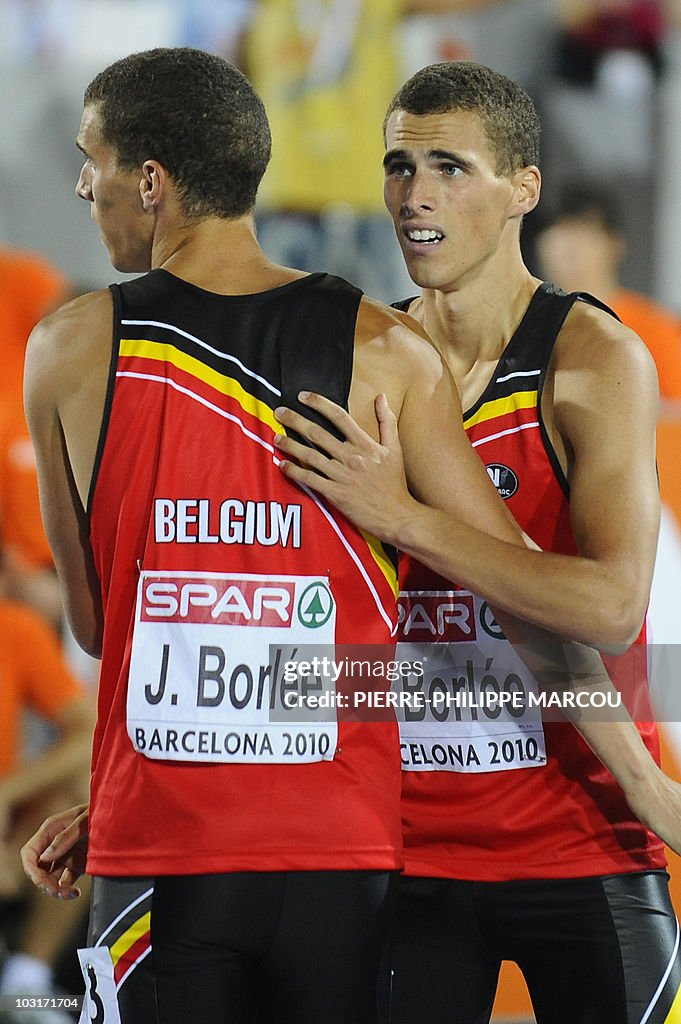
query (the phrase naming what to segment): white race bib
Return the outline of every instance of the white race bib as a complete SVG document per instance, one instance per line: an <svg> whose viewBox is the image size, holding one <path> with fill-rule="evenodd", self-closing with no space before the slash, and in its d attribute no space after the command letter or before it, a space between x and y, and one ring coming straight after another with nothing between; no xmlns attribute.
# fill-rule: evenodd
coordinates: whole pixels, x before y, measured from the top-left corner
<svg viewBox="0 0 681 1024"><path fill-rule="evenodd" d="M287 682L284 672L287 662L299 656L299 646L304 645L307 657L312 645L325 647L335 644L336 606L326 577L144 571L139 579L129 677L127 707L128 734L137 752L150 759L204 763L306 763L334 759L339 729L332 699L318 709L300 708L300 682ZM328 679L318 679L317 687L320 692L334 688Z"/></svg>
<svg viewBox="0 0 681 1024"><path fill-rule="evenodd" d="M396 686L411 697L398 706L402 768L408 771L493 772L519 768L537 768L547 763L541 709L532 699L538 694L537 682L497 624L487 603L468 591L436 592L402 592L399 598L398 659L423 664L423 675L399 679Z"/></svg>
<svg viewBox="0 0 681 1024"><path fill-rule="evenodd" d="M107 947L80 948L77 952L85 984L85 993L83 1005L78 1024L121 1024L114 973L114 967L110 952Z"/></svg>

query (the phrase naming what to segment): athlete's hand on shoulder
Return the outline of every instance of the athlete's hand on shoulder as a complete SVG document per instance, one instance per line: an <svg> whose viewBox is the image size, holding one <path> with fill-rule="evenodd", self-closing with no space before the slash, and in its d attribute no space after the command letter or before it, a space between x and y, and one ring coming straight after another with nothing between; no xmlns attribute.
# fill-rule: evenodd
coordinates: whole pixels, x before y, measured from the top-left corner
<svg viewBox="0 0 681 1024"><path fill-rule="evenodd" d="M676 853L681 855L681 783L671 778L656 766L654 770L639 782L633 783L625 788L625 795L630 808L639 819L643 823L662 839L664 843Z"/></svg>
<svg viewBox="0 0 681 1024"><path fill-rule="evenodd" d="M75 884L80 875L84 873L86 860L89 804L81 804L48 818L22 848L21 857L24 872L35 885L48 895L62 899L72 899L80 895L80 890Z"/></svg>
<svg viewBox="0 0 681 1024"><path fill-rule="evenodd" d="M274 414L282 424L302 437L315 447L308 447L288 436L277 435L274 442L281 453L295 461L284 460L281 464L282 473L302 487L308 487L320 494L352 521L356 526L390 542L398 536L399 524L420 508L408 491L396 419L384 394L377 396L375 406L380 441L376 441L359 426L349 413L333 402L315 393L301 392L298 397L301 402L323 415L343 436L345 440L339 440L322 427L288 408L278 408Z"/></svg>

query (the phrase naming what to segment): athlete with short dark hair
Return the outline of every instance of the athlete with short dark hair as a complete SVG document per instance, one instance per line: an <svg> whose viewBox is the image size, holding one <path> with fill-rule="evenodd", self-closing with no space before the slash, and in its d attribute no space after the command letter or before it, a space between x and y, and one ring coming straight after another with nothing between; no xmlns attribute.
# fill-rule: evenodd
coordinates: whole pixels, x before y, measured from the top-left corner
<svg viewBox="0 0 681 1024"><path fill-rule="evenodd" d="M378 405L382 444L371 443L341 411L314 397L310 407L325 413L347 439L341 446L291 414L284 421L314 441L322 456L283 438L279 446L303 463L284 466L287 476L317 490L362 526L401 548L401 627L406 657L428 650L437 667L424 684L475 693L477 705L402 724L403 808L406 860L391 951L393 1024L484 1024L490 1017L501 960L515 960L524 972L539 1024L661 1024L678 1020L681 977L678 925L670 902L662 843L630 810L622 790L568 724L532 716L526 700L518 710L481 709L481 699L495 689L527 687L521 667L483 602L602 649L635 642L626 656L605 659L614 683L629 693L646 748L657 758L657 738L648 703L644 617L654 562L659 512L654 450L658 387L653 363L642 341L590 296L567 295L530 275L522 260L519 242L522 219L539 201L538 120L528 95L504 76L473 63L437 64L416 73L397 94L386 117L385 196L410 274L423 293L400 304L425 328L458 382L468 437L522 528L543 551L529 554L523 582L516 576L516 551L500 549L473 580L443 493L439 511L424 508L405 487L395 421L385 403ZM628 799L643 821L665 833L648 815L649 804ZM446 661L433 640L449 640Z"/></svg>
<svg viewBox="0 0 681 1024"><path fill-rule="evenodd" d="M88 87L77 144L85 158L75 191L89 206L115 268L143 276L75 300L39 325L30 340L26 376L26 407L36 450L43 513L74 635L85 649L102 660L90 803L50 819L22 851L27 873L51 895L72 898L85 863L94 878L90 945L81 953L89 1018L120 1014L123 1024L154 1020L156 1002L161 1023L222 1020L369 1024L376 1018L375 980L386 937L396 871L402 866L399 802L400 778L396 724L330 716L311 722L285 710L282 661L306 644L392 644L397 619L395 566L380 542L286 480L277 467L278 408L311 388L346 407L376 439L374 401L380 389L400 413L410 485L427 502L441 495L442 466L456 465L459 479L449 489L465 540L485 546L487 530L509 548L522 542L459 427L442 438L442 417L457 419L455 387L437 354L401 313L371 302L341 279L282 268L267 261L254 236L251 207L270 149L263 108L246 79L226 62L196 51L160 49L123 58Z"/></svg>

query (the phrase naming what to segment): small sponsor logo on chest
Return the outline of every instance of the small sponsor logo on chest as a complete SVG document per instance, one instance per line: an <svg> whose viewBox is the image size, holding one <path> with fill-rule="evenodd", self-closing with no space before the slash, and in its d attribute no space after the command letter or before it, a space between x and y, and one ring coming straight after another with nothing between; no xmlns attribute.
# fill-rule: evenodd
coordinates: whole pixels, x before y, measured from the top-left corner
<svg viewBox="0 0 681 1024"><path fill-rule="evenodd" d="M517 492L519 484L518 477L512 469L502 464L493 463L486 466L488 474L501 497L505 500L511 497Z"/></svg>

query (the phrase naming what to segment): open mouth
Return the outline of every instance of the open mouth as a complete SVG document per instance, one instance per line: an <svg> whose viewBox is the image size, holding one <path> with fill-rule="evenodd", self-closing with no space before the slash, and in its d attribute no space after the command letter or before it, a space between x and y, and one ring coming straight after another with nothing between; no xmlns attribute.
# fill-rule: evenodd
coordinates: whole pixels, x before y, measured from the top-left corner
<svg viewBox="0 0 681 1024"><path fill-rule="evenodd" d="M409 229L405 231L406 236L410 241L423 244L430 245L434 244L443 240L444 236L442 233L434 229Z"/></svg>

